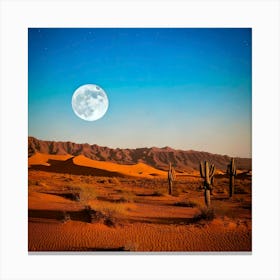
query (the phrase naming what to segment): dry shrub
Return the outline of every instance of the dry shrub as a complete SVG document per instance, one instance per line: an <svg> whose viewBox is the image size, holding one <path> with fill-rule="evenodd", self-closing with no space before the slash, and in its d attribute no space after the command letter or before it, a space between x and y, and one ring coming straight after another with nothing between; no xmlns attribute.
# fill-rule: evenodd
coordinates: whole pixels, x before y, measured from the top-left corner
<svg viewBox="0 0 280 280"><path fill-rule="evenodd" d="M114 177L109 179L108 178L108 183L113 184L116 186L120 186L121 184L118 178Z"/></svg>
<svg viewBox="0 0 280 280"><path fill-rule="evenodd" d="M115 203L103 201L101 202L95 201L91 201L89 204L91 208L97 211L99 211L103 213L108 216L114 216L125 215L128 207L131 204L127 203Z"/></svg>
<svg viewBox="0 0 280 280"><path fill-rule="evenodd" d="M71 220L70 214L65 211L63 213L63 218L62 222L65 223L70 220Z"/></svg>
<svg viewBox="0 0 280 280"><path fill-rule="evenodd" d="M110 210L103 209L103 211L101 211L94 209L89 205L86 205L83 211L84 218L85 218L87 222L91 223L100 222L98 223L103 223L108 226L113 227L111 226L115 226L116 222L115 215L114 217L114 212Z"/></svg>
<svg viewBox="0 0 280 280"><path fill-rule="evenodd" d="M91 223L96 222L101 222L108 226L115 226L115 220L112 214L113 213L105 212L105 211L103 212L92 209L90 205L86 205L83 211L84 214L87 221Z"/></svg>
<svg viewBox="0 0 280 280"><path fill-rule="evenodd" d="M208 207L210 208L204 207L199 207L200 213L194 216L193 220L194 222L198 222L203 220L210 221L214 219L215 217L215 213L214 208Z"/></svg>
<svg viewBox="0 0 280 280"><path fill-rule="evenodd" d="M96 196L96 192L94 188L95 187L85 186L84 187L80 187L80 202L87 204L89 201L95 199L97 195Z"/></svg>
<svg viewBox="0 0 280 280"><path fill-rule="evenodd" d="M82 178L81 176L81 181L87 184L91 184L92 182L91 178L88 176L83 176Z"/></svg>

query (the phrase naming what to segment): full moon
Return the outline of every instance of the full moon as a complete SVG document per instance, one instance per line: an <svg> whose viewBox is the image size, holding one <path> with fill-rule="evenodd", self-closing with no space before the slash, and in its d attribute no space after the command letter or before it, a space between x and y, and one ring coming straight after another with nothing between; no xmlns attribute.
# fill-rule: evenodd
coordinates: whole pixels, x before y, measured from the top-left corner
<svg viewBox="0 0 280 280"><path fill-rule="evenodd" d="M103 117L108 109L109 103L107 96L105 92L102 88L97 85L93 84L86 84L76 89L72 97L72 106L73 110L78 117L84 120L89 121L95 121Z"/></svg>

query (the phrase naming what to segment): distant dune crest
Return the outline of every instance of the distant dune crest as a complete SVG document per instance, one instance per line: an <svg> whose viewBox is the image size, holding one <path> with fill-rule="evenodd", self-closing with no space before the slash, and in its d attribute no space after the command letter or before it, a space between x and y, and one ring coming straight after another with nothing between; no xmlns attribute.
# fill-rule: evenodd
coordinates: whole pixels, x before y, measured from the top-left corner
<svg viewBox="0 0 280 280"><path fill-rule="evenodd" d="M120 148L113 149L96 145L84 144L80 144L69 142L65 142L45 141L37 139L33 137L28 137L28 155L29 157L33 155L37 152L46 154L59 155L66 155L68 154L74 156L82 155L93 160L103 161L107 161L120 164L136 164L140 162L147 164L158 169L167 170L169 162L171 162L177 171L187 171L193 169L198 169L200 161L206 160L212 162L219 169L226 170L226 167L230 160L229 156L207 153L209 152L202 152L190 150L191 151L176 150L169 147L157 148L118 149ZM251 170L251 158L236 158L238 169Z"/></svg>

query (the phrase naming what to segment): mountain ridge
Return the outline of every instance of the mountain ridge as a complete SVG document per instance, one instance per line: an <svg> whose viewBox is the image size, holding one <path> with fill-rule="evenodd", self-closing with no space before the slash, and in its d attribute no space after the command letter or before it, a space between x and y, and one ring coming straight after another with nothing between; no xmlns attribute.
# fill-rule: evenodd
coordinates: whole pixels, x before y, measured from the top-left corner
<svg viewBox="0 0 280 280"><path fill-rule="evenodd" d="M208 152L204 152L191 150L179 150L169 147L157 148L159 147L129 149L111 148L100 146L96 144L90 144L86 143L80 144L67 141L60 141L40 140L34 137L30 136L28 138L28 158L37 152L41 153L57 155L64 155L68 154L74 156L83 155L88 158L95 160L112 162L122 164L136 164L140 162L144 163L161 170L167 170L170 162L179 171L198 170L200 161L206 160L214 164L219 169L226 170L227 165L230 161L230 157L226 155L213 154ZM236 161L238 169L251 170L251 158L245 158L237 157Z"/></svg>

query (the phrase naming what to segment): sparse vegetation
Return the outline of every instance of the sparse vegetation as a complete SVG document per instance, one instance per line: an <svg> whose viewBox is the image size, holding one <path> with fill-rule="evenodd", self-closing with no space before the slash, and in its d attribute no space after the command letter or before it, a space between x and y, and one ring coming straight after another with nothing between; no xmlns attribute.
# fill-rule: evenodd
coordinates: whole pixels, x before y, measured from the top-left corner
<svg viewBox="0 0 280 280"><path fill-rule="evenodd" d="M108 180L106 179L100 179L96 181L98 182L97 183L103 184L108 183Z"/></svg>
<svg viewBox="0 0 280 280"><path fill-rule="evenodd" d="M62 222L65 223L70 220L71 220L70 214L65 211L63 213L63 218Z"/></svg>
<svg viewBox="0 0 280 280"><path fill-rule="evenodd" d="M122 251L157 250L178 251L203 249L208 239L216 240L215 233L222 240L214 242L223 246L217 250L238 249L243 241L242 250L250 248L251 186L251 177L241 178L236 182L234 199L228 200L228 176L217 171L214 193L210 207L205 207L206 197L201 195L201 189L205 189L205 183L201 184L201 179L198 172L188 175L180 173L172 187L172 196L167 195L167 176L163 176L145 177L110 177L86 175L75 175L30 171L29 178L29 206L31 210L30 221L30 239L29 250L43 250L56 248L70 250L103 251L115 250ZM237 218L247 222L249 230L244 226L235 228L238 237L241 231L245 232L245 239L232 237L227 231ZM37 226L42 228L41 234L46 242L38 243ZM61 241L57 241L59 237L53 234L58 224L62 236ZM229 226L219 222L225 217L229 217L232 221ZM57 223L48 222L44 220L40 222L40 218L45 219L57 220ZM207 248L217 249L213 243L208 243ZM227 238L231 241L225 245L223 241ZM210 175L212 175L210 163L208 165ZM212 189L213 180L209 178ZM70 238L78 238L73 242ZM71 245L78 244L74 249ZM205 161L201 167L205 168ZM212 223L206 222L215 219ZM71 180L66 180L71 176Z"/></svg>
<svg viewBox="0 0 280 280"><path fill-rule="evenodd" d="M80 202L86 204L91 200L95 199L96 197L96 192L93 186L82 186L84 187L80 187Z"/></svg>
<svg viewBox="0 0 280 280"><path fill-rule="evenodd" d="M215 217L215 213L214 208L208 207L200 207L199 210L200 208L200 213L194 216L193 220L195 221L193 222L197 222L203 220L210 221L214 219Z"/></svg>
<svg viewBox="0 0 280 280"><path fill-rule="evenodd" d="M89 203L90 208L103 213L108 216L122 216L126 214L127 212L127 208L132 204L124 202L122 203L117 203L105 201L99 202L95 200L94 200Z"/></svg>
<svg viewBox="0 0 280 280"><path fill-rule="evenodd" d="M121 184L118 178L114 177L113 178L109 178L108 181L108 183L112 184L116 186L120 186Z"/></svg>

